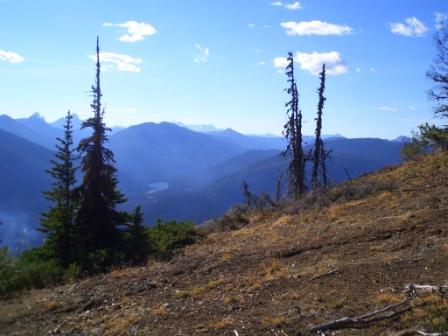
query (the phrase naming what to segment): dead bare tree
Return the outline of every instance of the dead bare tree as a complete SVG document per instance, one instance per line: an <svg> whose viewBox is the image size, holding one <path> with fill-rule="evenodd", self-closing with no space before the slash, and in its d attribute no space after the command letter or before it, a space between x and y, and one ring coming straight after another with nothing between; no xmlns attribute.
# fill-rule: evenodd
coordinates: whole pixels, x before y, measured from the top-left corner
<svg viewBox="0 0 448 336"><path fill-rule="evenodd" d="M304 180L304 157L302 143L302 114L299 108L299 95L294 73L294 60L292 52L289 52L287 60L288 64L286 68L286 74L288 77L288 83L291 85L286 90L290 97L290 101L286 103L288 120L284 126L284 131L283 133L288 142L287 149L281 154L284 156L290 156L291 160L288 168L289 186L290 193L296 200L306 192Z"/></svg>
<svg viewBox="0 0 448 336"><path fill-rule="evenodd" d="M322 71L320 74L320 86L318 90L319 101L318 101L316 122L315 137L314 153L313 158L313 166L311 180L311 185L313 190L317 190L320 186L319 179L319 170L321 171L322 177L322 183L325 187L327 181L325 160L329 153L325 151L321 133L322 129L322 117L324 105L326 98L324 97L326 78L326 69L324 63L322 67Z"/></svg>

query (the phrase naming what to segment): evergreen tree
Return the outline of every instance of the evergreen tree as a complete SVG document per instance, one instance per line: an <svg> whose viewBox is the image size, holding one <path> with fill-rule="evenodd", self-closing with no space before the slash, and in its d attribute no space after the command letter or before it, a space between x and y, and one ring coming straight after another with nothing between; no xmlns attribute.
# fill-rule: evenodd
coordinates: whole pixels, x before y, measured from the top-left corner
<svg viewBox="0 0 448 336"><path fill-rule="evenodd" d="M144 225L143 226L144 217L140 206L137 206L131 215L130 222L127 229L125 235L127 247L128 255L129 258L133 264L142 264L146 261L149 254L151 248L148 234Z"/></svg>
<svg viewBox="0 0 448 336"><path fill-rule="evenodd" d="M66 116L64 127L64 138L57 138L55 159L51 160L52 166L47 172L54 179L53 187L50 191L44 192L46 198L54 203L47 212L42 215L40 231L45 232L47 235L44 245L45 249L50 255L50 257L58 260L63 267L67 266L74 261L74 241L75 237L74 222L76 207L74 192L76 182L75 173L77 169L74 164L73 134L71 119L73 118L69 110Z"/></svg>
<svg viewBox="0 0 448 336"><path fill-rule="evenodd" d="M111 131L103 122L104 112L101 101L102 95L100 83L100 62L99 41L97 37L96 58L96 80L91 89L93 100L91 107L93 111L93 116L82 123L82 129L91 129L92 134L80 142L78 149L82 157L81 168L84 175L79 191L80 203L77 220L77 225L83 238L80 249L83 259L88 254L101 254L101 261L95 261L100 268L115 262L112 252L117 250L120 245L120 233L117 226L124 224L125 217L115 208L126 201L124 195L118 190L114 157L112 151L104 146L108 139L107 132ZM90 268L93 261L88 259L86 267Z"/></svg>
<svg viewBox="0 0 448 336"><path fill-rule="evenodd" d="M311 185L313 190L318 189L320 185L319 180L319 168L321 171L324 186L327 182L325 161L327 154L324 148L324 144L321 136L322 124L322 117L324 105L326 99L324 96L325 89L326 73L325 64L323 64L322 71L320 74L320 86L318 90L319 102L318 100L317 113L315 135L315 142L313 160L313 166L311 180Z"/></svg>
<svg viewBox="0 0 448 336"><path fill-rule="evenodd" d="M289 190L295 199L298 199L306 190L304 180L304 171L305 163L302 142L302 114L299 108L299 95L294 74L294 61L292 52L289 52L287 60L288 64L286 68L286 74L288 77L288 83L291 85L286 90L290 97L290 101L286 103L288 120L284 127L284 131L283 133L288 142L287 148L282 154L285 156L290 156L291 158L288 169L289 186Z"/></svg>

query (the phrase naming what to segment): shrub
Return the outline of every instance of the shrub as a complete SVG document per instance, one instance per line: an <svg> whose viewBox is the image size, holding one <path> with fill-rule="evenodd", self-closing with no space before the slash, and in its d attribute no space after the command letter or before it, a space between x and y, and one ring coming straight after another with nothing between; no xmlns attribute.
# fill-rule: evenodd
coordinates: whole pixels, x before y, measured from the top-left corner
<svg viewBox="0 0 448 336"><path fill-rule="evenodd" d="M23 252L21 256L16 258L8 256L7 249L5 248L0 251L0 296L9 296L14 292L24 289L41 288L53 286L60 282L63 274L63 270L55 259L49 259L45 252L42 248L36 248Z"/></svg>
<svg viewBox="0 0 448 336"><path fill-rule="evenodd" d="M312 208L319 208L328 206L335 203L342 203L362 199L367 196L386 191L391 191L396 189L395 183L389 182L376 181L366 178L362 178L354 181L348 181L338 185L329 188L321 189L309 193L300 200L286 205L286 212L294 214L300 212L301 209Z"/></svg>
<svg viewBox="0 0 448 336"><path fill-rule="evenodd" d="M159 220L155 227L148 229L151 245L154 253L160 257L165 258L170 258L173 254L175 250L197 242L202 236L197 229L195 224L192 222L178 222L174 221L166 222Z"/></svg>
<svg viewBox="0 0 448 336"><path fill-rule="evenodd" d="M245 226L250 223L247 213L246 207L240 206L236 206L232 208L220 218L218 219L217 224L220 230L225 231L236 230L241 228Z"/></svg>

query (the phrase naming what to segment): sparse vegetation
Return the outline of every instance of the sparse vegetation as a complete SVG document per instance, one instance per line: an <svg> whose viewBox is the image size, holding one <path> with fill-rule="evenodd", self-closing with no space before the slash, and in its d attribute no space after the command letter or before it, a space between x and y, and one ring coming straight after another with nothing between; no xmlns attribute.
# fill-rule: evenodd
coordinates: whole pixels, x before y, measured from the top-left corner
<svg viewBox="0 0 448 336"><path fill-rule="evenodd" d="M171 257L176 250L195 243L199 241L203 236L197 229L195 224L192 222L178 222L174 221L168 222L159 221L153 228L148 229L148 233L150 240L150 242L153 252L158 256L165 259Z"/></svg>
<svg viewBox="0 0 448 336"><path fill-rule="evenodd" d="M143 268L120 268L110 273L86 278L79 282L49 290L36 290L18 298L11 298L0 306L0 315L8 322L1 325L7 333L25 329L54 330L59 326L61 333L90 332L123 334L136 329L145 334L168 334L182 330L186 334L222 335L237 330L239 334L261 335L278 334L294 335L300 333L307 336L309 327L331 321L343 316L358 316L398 302L406 298L400 291L409 282L443 284L447 277L446 254L446 181L440 177L447 175L448 159L445 153L425 156L396 168L392 168L325 190L332 196L317 206L314 199L289 216L278 212L272 216L264 214L262 220L253 220L260 213L248 211L243 214L249 221L238 230L214 230L199 243L184 247L181 253L172 253L169 261L155 261ZM412 308L396 319L375 324L365 329L350 331L353 335L381 335L413 328L434 332L445 329L446 300L436 292L417 300ZM22 312L26 306L28 317L23 317ZM40 321L31 316L43 316Z"/></svg>

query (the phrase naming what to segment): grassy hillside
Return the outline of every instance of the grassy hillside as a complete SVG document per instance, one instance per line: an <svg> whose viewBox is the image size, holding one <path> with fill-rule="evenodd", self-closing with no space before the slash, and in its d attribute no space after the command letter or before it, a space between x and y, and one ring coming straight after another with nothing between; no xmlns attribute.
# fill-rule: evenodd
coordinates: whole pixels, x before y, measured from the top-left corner
<svg viewBox="0 0 448 336"><path fill-rule="evenodd" d="M123 269L50 290L34 290L0 304L0 333L7 335L67 334L78 335L308 335L310 326L345 316L361 315L403 299L402 288L409 283L446 285L448 277L448 155L438 155L381 171L335 187L325 194L309 195L305 200L288 206L280 212L271 211L250 214L250 224L238 230L227 232L213 231L206 239L181 251L169 262L150 261L144 268ZM406 313L361 330L342 331L337 335L395 335L398 331L413 328L429 331L447 330L448 300L435 294L422 298Z"/></svg>

